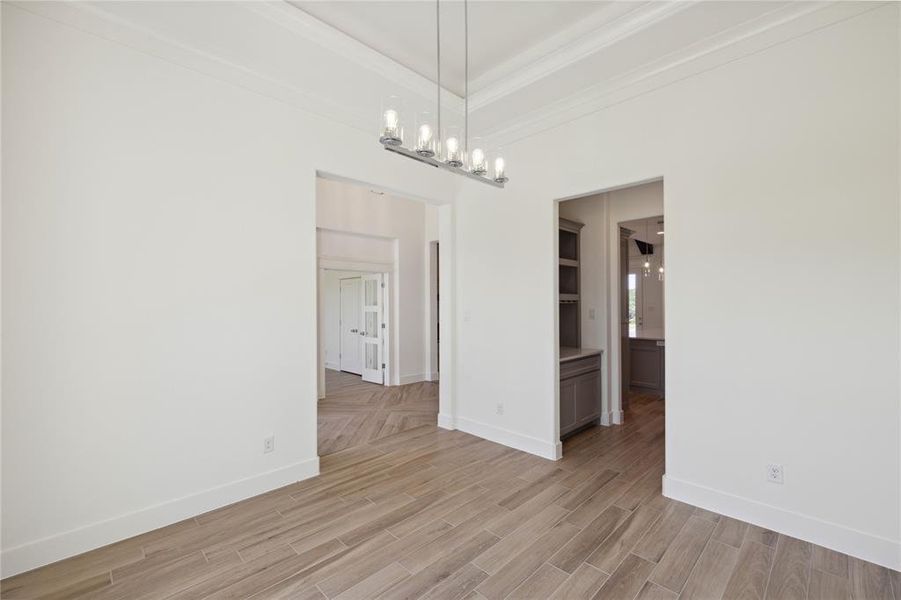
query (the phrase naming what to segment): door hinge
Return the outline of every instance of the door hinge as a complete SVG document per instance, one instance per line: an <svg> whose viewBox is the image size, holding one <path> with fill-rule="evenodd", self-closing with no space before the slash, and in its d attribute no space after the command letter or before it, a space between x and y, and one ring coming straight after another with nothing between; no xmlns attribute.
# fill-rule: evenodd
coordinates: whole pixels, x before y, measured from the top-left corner
<svg viewBox="0 0 901 600"><path fill-rule="evenodd" d="M384 363L382 363L382 369L385 369L386 368L386 364Z"/></svg>
<svg viewBox="0 0 901 600"><path fill-rule="evenodd" d="M385 323L381 323L381 328L384 329L385 327Z"/></svg>
<svg viewBox="0 0 901 600"><path fill-rule="evenodd" d="M380 284L380 285L383 290L385 288L385 284L383 283Z"/></svg>

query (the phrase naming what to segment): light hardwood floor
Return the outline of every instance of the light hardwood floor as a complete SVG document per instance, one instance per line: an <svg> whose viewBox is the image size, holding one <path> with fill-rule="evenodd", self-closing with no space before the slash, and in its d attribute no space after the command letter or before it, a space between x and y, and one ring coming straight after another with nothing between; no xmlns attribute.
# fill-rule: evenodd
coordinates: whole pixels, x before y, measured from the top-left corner
<svg viewBox="0 0 901 600"><path fill-rule="evenodd" d="M438 383L423 382L400 386L387 387L362 381L360 376L332 370L326 370L326 397L319 402L318 427L318 452L320 456L340 451L422 425L433 425L437 424L438 402Z"/></svg>
<svg viewBox="0 0 901 600"><path fill-rule="evenodd" d="M461 433L423 425L322 457L321 476L1 582L3 598L288 598L302 600L391 598L402 599L657 599L780 598L901 600L901 576L884 568L662 497L660 491L663 468L663 401L641 395L632 399L625 426L591 429L565 441L563 461L551 462Z"/></svg>

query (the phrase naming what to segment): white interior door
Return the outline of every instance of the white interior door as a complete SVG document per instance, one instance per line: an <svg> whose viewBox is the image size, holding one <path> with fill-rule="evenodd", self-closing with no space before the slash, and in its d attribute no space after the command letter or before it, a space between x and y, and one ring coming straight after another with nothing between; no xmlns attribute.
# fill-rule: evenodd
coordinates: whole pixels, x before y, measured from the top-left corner
<svg viewBox="0 0 901 600"><path fill-rule="evenodd" d="M362 310L362 380L383 385L384 379L383 341L385 336L385 331L383 315L383 296L382 292L383 278L382 274L368 274L362 276L362 291L363 295Z"/></svg>
<svg viewBox="0 0 901 600"><path fill-rule="evenodd" d="M357 277L340 280L340 370L360 375L362 374L362 366L361 315L362 298L361 294L362 284L361 278Z"/></svg>

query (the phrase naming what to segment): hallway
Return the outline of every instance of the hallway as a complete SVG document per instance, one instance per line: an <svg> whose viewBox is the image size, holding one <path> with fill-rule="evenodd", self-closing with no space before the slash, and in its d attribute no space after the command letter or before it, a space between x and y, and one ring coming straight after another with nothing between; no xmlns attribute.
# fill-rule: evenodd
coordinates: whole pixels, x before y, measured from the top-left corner
<svg viewBox="0 0 901 600"><path fill-rule="evenodd" d="M438 403L438 384L433 382L422 382L400 386L387 387L362 381L360 376L332 370L326 370L326 398L319 401L318 424L318 452L320 456L330 454L369 442L422 425L435 425L437 421Z"/></svg>

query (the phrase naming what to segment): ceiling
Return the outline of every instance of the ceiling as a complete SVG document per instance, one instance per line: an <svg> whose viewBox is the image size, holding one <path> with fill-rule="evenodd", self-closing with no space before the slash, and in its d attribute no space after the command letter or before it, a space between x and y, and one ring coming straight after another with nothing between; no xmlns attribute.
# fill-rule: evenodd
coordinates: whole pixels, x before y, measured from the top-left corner
<svg viewBox="0 0 901 600"><path fill-rule="evenodd" d="M621 222L620 226L635 232L630 239L634 239L653 244L664 244L664 235L657 232L664 231L663 215L643 219Z"/></svg>
<svg viewBox="0 0 901 600"><path fill-rule="evenodd" d="M548 52L560 48L591 26L609 20L632 9L625 3L562 0L521 2L499 1L475 1L469 4L469 91L474 92L493 82L504 71L505 64L516 59L525 50L544 43ZM436 3L429 1L350 1L334 2L291 0L291 4L431 81L436 82ZM459 1L447 0L440 3L442 85L458 96L464 96L464 3Z"/></svg>
<svg viewBox="0 0 901 600"><path fill-rule="evenodd" d="M879 2L749 0L745 1L619 2L549 0L470 1L469 123L471 135L485 137L489 149L504 145L756 53L879 7ZM142 1L38 2L5 0L18 7L240 87L349 126L375 138L382 97L401 94L405 103L403 119L436 106L434 4L431 0L371 1L250 0L222 2ZM442 0L442 122L459 125L463 117L462 3L458 0Z"/></svg>

